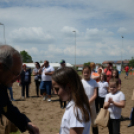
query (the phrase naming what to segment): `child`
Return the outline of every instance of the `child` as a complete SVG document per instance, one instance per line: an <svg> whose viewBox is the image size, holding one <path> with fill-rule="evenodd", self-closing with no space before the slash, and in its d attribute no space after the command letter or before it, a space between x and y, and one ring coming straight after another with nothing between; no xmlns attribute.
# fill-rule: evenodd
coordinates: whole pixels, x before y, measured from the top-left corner
<svg viewBox="0 0 134 134"><path fill-rule="evenodd" d="M63 116L61 124L60 133L58 134L89 134L90 130L90 109L87 96L86 95L82 84L80 78L73 68L65 67L54 72L54 73L52 76L52 81L53 89L55 90L62 101L69 101L66 107L65 112Z"/></svg>
<svg viewBox="0 0 134 134"><path fill-rule="evenodd" d="M120 80L118 70L114 69L116 70L113 70L112 74L112 78L116 79L114 78L118 79L119 83L118 88L118 90L121 90L121 78Z"/></svg>
<svg viewBox="0 0 134 134"><path fill-rule="evenodd" d="M92 115L91 116L91 122L93 134L98 134L98 129L94 122L96 118L96 111L95 104L95 100L97 96L97 88L98 86L96 81L90 78L91 72L91 68L89 66L85 66L84 65L83 70L82 74L83 72L83 77L82 81L86 94L88 97L89 103L91 110Z"/></svg>
<svg viewBox="0 0 134 134"><path fill-rule="evenodd" d="M109 134L120 134L120 120L122 107L123 109L125 106L125 96L122 92L118 90L119 80L117 79L112 79L114 78L110 79L109 84L110 93L106 95L105 100L104 107L106 110L107 108L110 113L110 116L108 128L109 130Z"/></svg>
<svg viewBox="0 0 134 134"><path fill-rule="evenodd" d="M106 82L107 79L105 73L102 73L101 76L100 80L101 79L100 83L99 81L98 84L98 90L99 98L99 102L100 108L103 108L104 102L105 97L108 92L108 86L109 88L108 82Z"/></svg>

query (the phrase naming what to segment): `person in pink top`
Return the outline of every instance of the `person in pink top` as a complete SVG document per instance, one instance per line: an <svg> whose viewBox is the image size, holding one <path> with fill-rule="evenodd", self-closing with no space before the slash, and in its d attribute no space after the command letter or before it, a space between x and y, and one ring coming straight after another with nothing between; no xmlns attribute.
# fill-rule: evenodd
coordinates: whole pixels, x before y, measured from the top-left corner
<svg viewBox="0 0 134 134"><path fill-rule="evenodd" d="M108 83L111 78L112 76L113 67L112 63L108 63L107 69L106 67L104 70L105 75L106 73L107 79L107 81Z"/></svg>

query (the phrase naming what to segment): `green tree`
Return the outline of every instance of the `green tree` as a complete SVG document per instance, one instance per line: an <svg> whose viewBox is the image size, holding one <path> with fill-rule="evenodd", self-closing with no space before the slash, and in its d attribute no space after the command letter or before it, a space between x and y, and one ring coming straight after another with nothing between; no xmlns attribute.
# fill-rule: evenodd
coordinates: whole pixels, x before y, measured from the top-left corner
<svg viewBox="0 0 134 134"><path fill-rule="evenodd" d="M134 69L134 58L132 57L130 61L129 59L129 65L128 63L129 67L133 67Z"/></svg>
<svg viewBox="0 0 134 134"><path fill-rule="evenodd" d="M23 63L29 63L33 62L32 58L28 53L28 51L27 53L24 49L23 51L20 51L20 56L21 54Z"/></svg>
<svg viewBox="0 0 134 134"><path fill-rule="evenodd" d="M86 62L88 63L84 63L84 66L87 66L85 65L90 66L90 62Z"/></svg>

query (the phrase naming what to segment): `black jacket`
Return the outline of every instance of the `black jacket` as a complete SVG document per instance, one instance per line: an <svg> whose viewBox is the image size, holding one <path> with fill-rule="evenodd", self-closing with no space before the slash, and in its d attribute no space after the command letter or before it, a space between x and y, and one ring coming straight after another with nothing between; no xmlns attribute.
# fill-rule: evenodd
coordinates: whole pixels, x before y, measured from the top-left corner
<svg viewBox="0 0 134 134"><path fill-rule="evenodd" d="M0 117L2 113L4 115L13 123L14 123L14 125L18 127L20 130L21 131L23 132L26 131L26 127L28 122L30 122L30 121L24 114L20 113L21 112L17 109L19 108L14 107L9 99L7 91L7 87L6 87L2 85L0 85Z"/></svg>
<svg viewBox="0 0 134 134"><path fill-rule="evenodd" d="M25 81L25 72L23 69L20 75L21 84L23 84ZM26 72L30 73L29 74L28 77L28 81L27 81L30 85L31 81L31 69L27 69Z"/></svg>

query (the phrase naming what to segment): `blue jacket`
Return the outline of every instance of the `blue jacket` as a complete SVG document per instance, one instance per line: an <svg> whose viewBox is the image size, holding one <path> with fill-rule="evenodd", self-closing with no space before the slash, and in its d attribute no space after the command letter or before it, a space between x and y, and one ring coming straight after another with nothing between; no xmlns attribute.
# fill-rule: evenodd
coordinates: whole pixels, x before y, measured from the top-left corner
<svg viewBox="0 0 134 134"><path fill-rule="evenodd" d="M26 127L28 122L30 122L30 121L24 114L20 113L21 112L17 109L19 108L14 107L9 99L7 91L7 87L3 85L0 84L0 117L2 113L4 115L13 123L14 123L15 127L16 125L20 130L21 131L23 132L26 131Z"/></svg>

